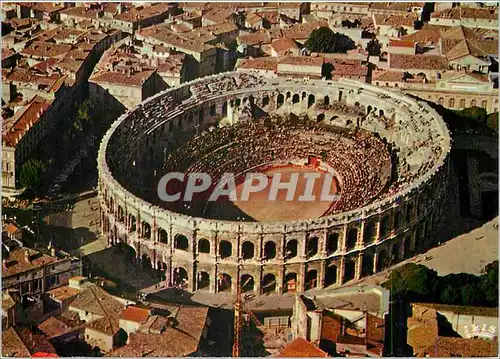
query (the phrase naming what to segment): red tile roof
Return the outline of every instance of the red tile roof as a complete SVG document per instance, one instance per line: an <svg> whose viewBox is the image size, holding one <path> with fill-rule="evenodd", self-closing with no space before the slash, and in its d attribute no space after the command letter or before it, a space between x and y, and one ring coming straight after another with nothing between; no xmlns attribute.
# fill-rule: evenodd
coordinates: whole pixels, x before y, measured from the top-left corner
<svg viewBox="0 0 500 359"><path fill-rule="evenodd" d="M439 70L447 69L448 61L446 57L435 55L418 55L396 54L389 54L389 62L390 68L407 69L418 69Z"/></svg>
<svg viewBox="0 0 500 359"><path fill-rule="evenodd" d="M308 341L304 339L299 337L291 342L284 348L281 351L278 355L278 357L328 357L328 354Z"/></svg>
<svg viewBox="0 0 500 359"><path fill-rule="evenodd" d="M412 41L398 40L390 40L390 46L397 47L406 47L413 48L415 45L416 44Z"/></svg>
<svg viewBox="0 0 500 359"><path fill-rule="evenodd" d="M2 139L6 146L15 147L32 126L38 122L41 116L50 106L52 102L39 96L35 96L30 103L25 106L18 114L15 114L15 119L10 127L4 127L3 132Z"/></svg>
<svg viewBox="0 0 500 359"><path fill-rule="evenodd" d="M138 307L134 306L129 306L120 314L119 319L124 320L131 321L139 323L143 323L147 320L150 315L150 310L148 309Z"/></svg>

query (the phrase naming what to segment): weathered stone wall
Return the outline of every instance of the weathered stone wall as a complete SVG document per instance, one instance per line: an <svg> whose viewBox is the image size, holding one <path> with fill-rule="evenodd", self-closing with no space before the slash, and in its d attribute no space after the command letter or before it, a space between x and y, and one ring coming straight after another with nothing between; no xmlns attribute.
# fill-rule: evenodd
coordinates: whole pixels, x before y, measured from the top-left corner
<svg viewBox="0 0 500 359"><path fill-rule="evenodd" d="M352 81L339 81L267 79L256 73L240 71L203 78L154 96L123 116L113 124L101 143L98 159L102 231L108 236L110 245L123 241L134 248L138 260L149 259L155 269L165 271L168 282L175 283L184 278L188 291L206 289L212 292L227 290L236 291L238 286L259 293L283 293L291 289L294 280L298 291L341 284L369 275L433 245L431 233L440 219L448 177L450 137L446 126L438 114L427 105L400 94ZM359 120L358 126L378 133L399 150L398 170L403 174L384 198L356 210L308 221L273 223L233 222L190 217L155 206L126 189L133 179L128 177L146 156L151 147L154 154L169 137L186 130L202 130L218 122L222 113L232 113L227 108L243 106L247 101L254 101L266 111L306 113L310 116L320 116L338 126L355 128L356 122L344 120L349 116L336 116L338 107L324 104L342 104L365 111L369 115L361 116L354 110L351 117ZM253 257L243 260L242 249L245 242L253 243Z"/></svg>

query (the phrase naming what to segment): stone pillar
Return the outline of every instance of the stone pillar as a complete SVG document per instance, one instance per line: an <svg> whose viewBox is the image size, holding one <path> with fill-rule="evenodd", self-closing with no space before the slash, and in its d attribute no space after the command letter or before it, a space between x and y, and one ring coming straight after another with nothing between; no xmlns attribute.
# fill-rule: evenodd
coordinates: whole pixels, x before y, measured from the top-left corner
<svg viewBox="0 0 500 359"><path fill-rule="evenodd" d="M341 257L337 267L337 282L340 286L341 285L344 283L345 263L345 258L343 257Z"/></svg>
<svg viewBox="0 0 500 359"><path fill-rule="evenodd" d="M217 293L217 274L218 270L217 268L218 266L216 265L212 272L212 274L210 280L209 289L211 293Z"/></svg>
<svg viewBox="0 0 500 359"><path fill-rule="evenodd" d="M254 285L255 293L259 295L261 294L262 271L262 267L260 267L255 273L254 277L254 281L255 287Z"/></svg>
<svg viewBox="0 0 500 359"><path fill-rule="evenodd" d="M306 267L305 263L301 263L300 266L299 273L297 273L297 287L296 291L300 293L305 291L305 287Z"/></svg>
<svg viewBox="0 0 500 359"><path fill-rule="evenodd" d="M378 272L378 253L376 250L373 257L373 272L374 274Z"/></svg>
<svg viewBox="0 0 500 359"><path fill-rule="evenodd" d="M381 224L382 218L379 218L375 225L375 236L374 243L376 243L380 241L381 239Z"/></svg>
<svg viewBox="0 0 500 359"><path fill-rule="evenodd" d="M323 289L324 287L325 280L326 266L326 262L324 261L322 261L319 268L318 272L317 281L317 286L315 286L319 289Z"/></svg>
<svg viewBox="0 0 500 359"><path fill-rule="evenodd" d="M279 274L276 279L277 283L276 290L277 294L282 295L283 293L283 284L285 276L285 269L283 265L281 265L279 269Z"/></svg>
<svg viewBox="0 0 500 359"><path fill-rule="evenodd" d="M327 249L328 237L327 239L328 234L326 232L322 234L324 235L318 237L318 242L319 240L318 247L318 252L321 258L322 257L326 257L327 255Z"/></svg>
<svg viewBox="0 0 500 359"><path fill-rule="evenodd" d="M364 239L365 221L367 220L363 219L361 222L361 224L358 228L357 239L356 247L361 248L363 247L364 243Z"/></svg>
<svg viewBox="0 0 500 359"><path fill-rule="evenodd" d="M191 263L193 264L190 264L191 268L187 268L188 276L188 288L187 288L189 292L194 292L196 288L196 284L195 284L197 279L196 274L196 267L195 263Z"/></svg>
<svg viewBox="0 0 500 359"><path fill-rule="evenodd" d="M341 253L345 253L346 252L347 240L348 226L346 225L348 224L344 225L342 229L339 233L339 241Z"/></svg>
<svg viewBox="0 0 500 359"><path fill-rule="evenodd" d="M353 259L355 260L355 274L354 278L357 280L361 278L362 268L362 262L363 254L364 253L360 252L357 258Z"/></svg>

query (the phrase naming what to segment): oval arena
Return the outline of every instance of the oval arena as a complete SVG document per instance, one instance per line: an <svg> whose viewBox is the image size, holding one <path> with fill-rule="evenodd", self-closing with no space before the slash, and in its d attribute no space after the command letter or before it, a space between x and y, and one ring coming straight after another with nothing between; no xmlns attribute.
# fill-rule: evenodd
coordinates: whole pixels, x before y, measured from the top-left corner
<svg viewBox="0 0 500 359"><path fill-rule="evenodd" d="M98 157L101 228L110 245L129 245L137 261L162 273L171 285L183 285L188 291L237 292L237 288L257 294L276 294L342 285L380 271L435 244L432 233L441 218L447 185L451 139L446 125L437 113L424 103L402 94L347 80L331 81L266 77L256 72L242 71L205 77L155 95L118 119L104 136ZM256 168L285 173L291 169L333 173L340 201L302 205L295 201L269 205L258 200L220 205L210 205L205 202L168 204L159 200L156 192L159 180L167 172L206 172L217 179L225 172L241 174Z"/></svg>

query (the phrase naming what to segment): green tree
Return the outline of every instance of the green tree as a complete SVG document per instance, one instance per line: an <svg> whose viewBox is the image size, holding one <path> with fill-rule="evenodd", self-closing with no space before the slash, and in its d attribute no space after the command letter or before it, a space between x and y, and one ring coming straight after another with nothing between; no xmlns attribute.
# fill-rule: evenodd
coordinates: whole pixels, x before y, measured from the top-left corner
<svg viewBox="0 0 500 359"><path fill-rule="evenodd" d="M79 128L80 131L83 128L88 128L91 124L91 116L90 105L90 101L87 99L78 106L76 120L75 118L75 123L78 123L78 125L74 127Z"/></svg>
<svg viewBox="0 0 500 359"><path fill-rule="evenodd" d="M376 39L371 39L367 44L366 50L369 54L369 56L380 56L381 52L381 46L378 40Z"/></svg>
<svg viewBox="0 0 500 359"><path fill-rule="evenodd" d="M22 187L33 190L36 190L40 188L43 182L43 176L45 172L46 168L44 164L40 161L35 159L31 159L25 162L21 168L19 180Z"/></svg>
<svg viewBox="0 0 500 359"><path fill-rule="evenodd" d="M435 271L424 266L411 263L409 263L391 272L388 281L383 284L384 287L391 290L391 293L395 296L403 296L412 301L424 301L429 302L435 299L436 284L438 277Z"/></svg>
<svg viewBox="0 0 500 359"><path fill-rule="evenodd" d="M497 112L487 115L487 126L493 130L498 133L498 120L499 114L500 113Z"/></svg>
<svg viewBox="0 0 500 359"><path fill-rule="evenodd" d="M308 38L305 43L306 48L311 52L328 53L345 53L349 50L354 48L354 43L352 39L345 35L339 33L333 32L330 28L326 27L320 27L320 28L313 30Z"/></svg>

